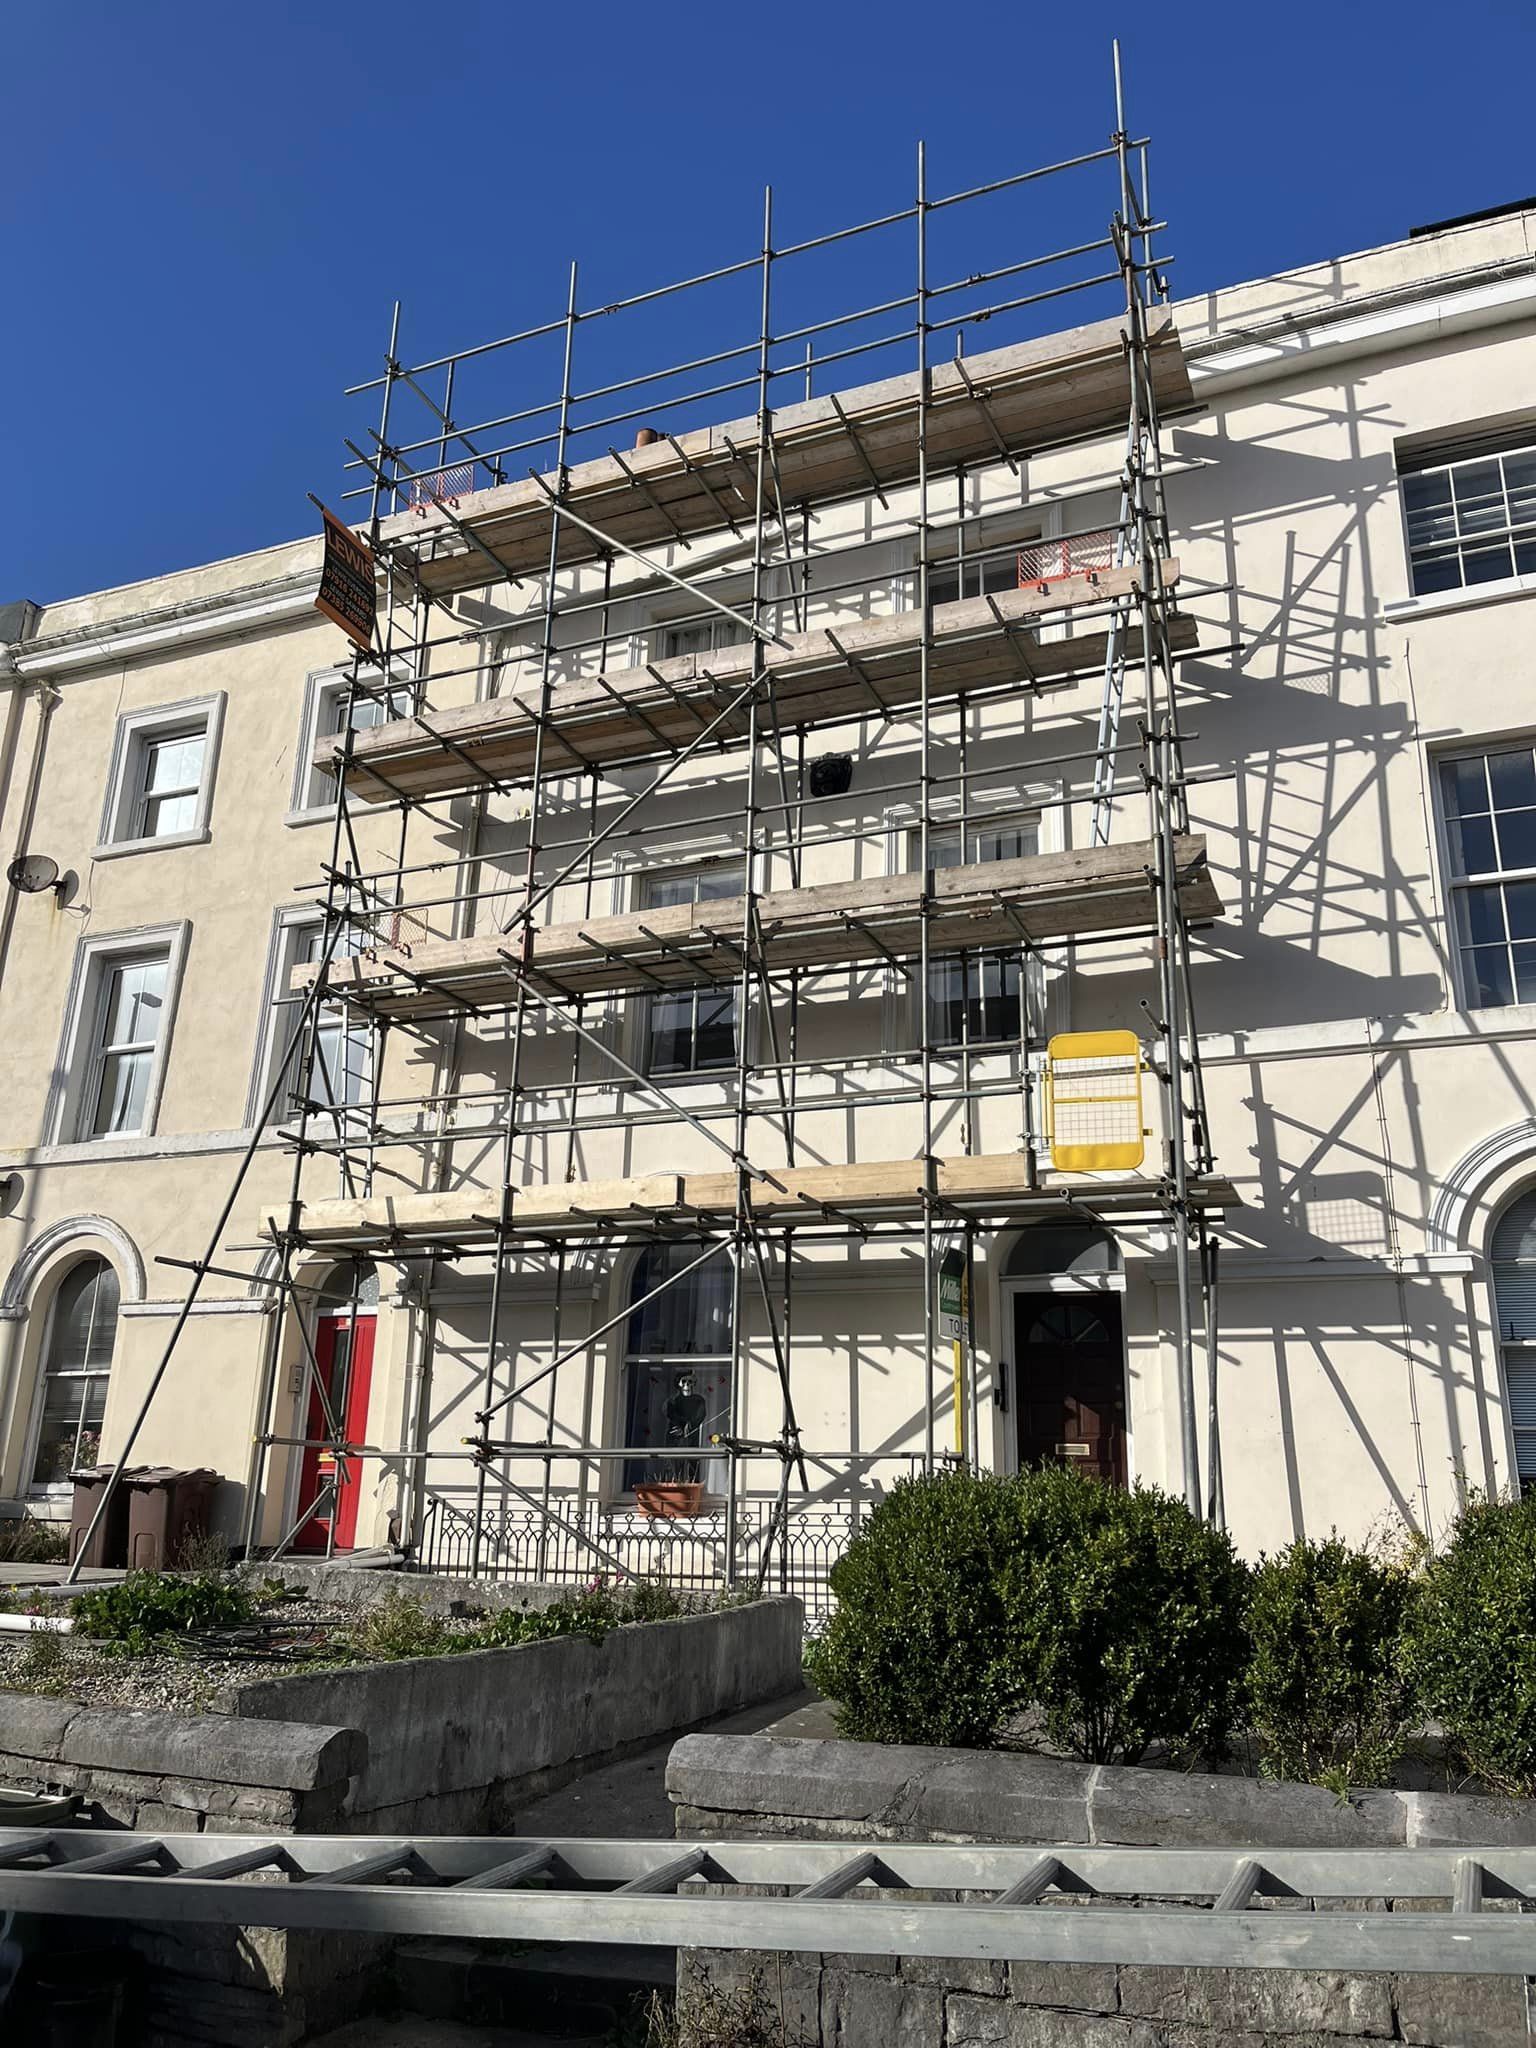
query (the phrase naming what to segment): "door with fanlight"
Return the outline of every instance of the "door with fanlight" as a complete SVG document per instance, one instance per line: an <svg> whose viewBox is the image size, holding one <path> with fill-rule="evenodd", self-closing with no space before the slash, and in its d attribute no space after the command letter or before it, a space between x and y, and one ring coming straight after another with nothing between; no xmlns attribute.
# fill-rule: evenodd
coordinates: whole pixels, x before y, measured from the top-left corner
<svg viewBox="0 0 1536 2048"><path fill-rule="evenodd" d="M1014 1295L1016 1431L1019 1470L1055 1462L1124 1485L1127 1479L1125 1367L1120 1295L1112 1291L1090 1291Z"/></svg>
<svg viewBox="0 0 1536 2048"><path fill-rule="evenodd" d="M299 1514L312 1509L294 1541L294 1550L311 1553L354 1548L359 1510L363 1460L333 1451L327 1444L326 1407L348 1445L366 1442L375 1324L374 1314L321 1314L314 1329L315 1364L326 1400L311 1383L299 1486Z"/></svg>

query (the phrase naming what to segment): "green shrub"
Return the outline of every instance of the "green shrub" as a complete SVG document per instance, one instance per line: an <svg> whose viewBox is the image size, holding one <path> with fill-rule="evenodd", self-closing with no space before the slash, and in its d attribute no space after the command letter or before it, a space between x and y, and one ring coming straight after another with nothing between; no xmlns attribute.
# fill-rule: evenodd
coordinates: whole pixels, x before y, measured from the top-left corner
<svg viewBox="0 0 1536 2048"><path fill-rule="evenodd" d="M1011 1531L1010 1481L950 1472L899 1482L880 1503L829 1574L837 1605L824 1633L809 1646L806 1669L819 1690L838 1703L840 1731L855 1740L960 1746L984 1746L1000 1728L1013 1698L1009 1681L1002 1674L1006 1640L1000 1573Z"/></svg>
<svg viewBox="0 0 1536 2048"><path fill-rule="evenodd" d="M643 1579L612 1590L603 1579L596 1579L579 1594L538 1609L505 1609L488 1618L475 1633L475 1647L502 1647L578 1634L600 1643L609 1631L622 1624L671 1619L689 1610L683 1598L662 1579Z"/></svg>
<svg viewBox="0 0 1536 2048"><path fill-rule="evenodd" d="M807 1659L812 1681L839 1706L840 1729L856 1739L962 1746L985 1745L1013 1715L1029 1713L1052 1743L1093 1761L1135 1761L1155 1742L1185 1754L1221 1752L1231 1725L1246 1659L1246 1573L1225 1534L1203 1526L1182 1504L1152 1489L1121 1490L1059 1467L1008 1478L950 1473L901 1484L881 1505L830 1575L838 1607Z"/></svg>
<svg viewBox="0 0 1536 2048"><path fill-rule="evenodd" d="M126 1654L141 1655L167 1646L168 1639L205 1629L243 1625L253 1619L257 1610L249 1590L238 1580L207 1573L180 1577L149 1571L131 1573L118 1585L96 1589L76 1599L71 1605L77 1634L117 1644Z"/></svg>
<svg viewBox="0 0 1536 2048"><path fill-rule="evenodd" d="M1244 1626L1248 1576L1226 1533L1202 1523L1183 1503L1151 1487L1121 1489L1057 1466L1022 1474L1012 1485L1013 1529L1002 1571L1007 1680L1017 1707L1032 1709L1051 1742L1092 1762L1135 1762L1155 1743L1187 1758L1222 1754L1237 1710L1248 1649Z"/></svg>
<svg viewBox="0 0 1536 2048"><path fill-rule="evenodd" d="M68 1554L68 1525L46 1522L24 1513L20 1518L0 1520L0 1564L64 1562Z"/></svg>
<svg viewBox="0 0 1536 2048"><path fill-rule="evenodd" d="M1416 1717L1413 1690L1405 1669L1402 1632L1413 1589L1407 1573L1385 1566L1334 1537L1320 1544L1300 1539L1273 1558L1263 1558L1254 1575L1248 1623L1252 1649L1247 1681L1249 1720L1265 1775L1324 1784L1342 1794L1352 1784L1381 1784L1388 1779Z"/></svg>
<svg viewBox="0 0 1536 2048"><path fill-rule="evenodd" d="M470 1631L453 1628L445 1619L429 1612L418 1597L391 1586L377 1603L366 1609L350 1629L346 1649L347 1661L381 1662L446 1655L477 1646Z"/></svg>
<svg viewBox="0 0 1536 2048"><path fill-rule="evenodd" d="M1464 1511L1445 1550L1428 1565L1413 1605L1406 1636L1407 1664L1425 1711L1442 1722L1455 1759L1493 1790L1519 1796L1536 1796L1536 1496L1510 1502L1476 1501Z"/></svg>

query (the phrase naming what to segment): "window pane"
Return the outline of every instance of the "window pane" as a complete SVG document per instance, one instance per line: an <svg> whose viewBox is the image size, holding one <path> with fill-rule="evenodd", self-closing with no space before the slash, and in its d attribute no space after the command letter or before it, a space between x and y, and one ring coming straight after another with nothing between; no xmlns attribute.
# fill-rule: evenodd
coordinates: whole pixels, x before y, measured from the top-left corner
<svg viewBox="0 0 1536 2048"><path fill-rule="evenodd" d="M1512 939L1536 939L1536 883L1527 882L1507 885L1503 891L1509 934Z"/></svg>
<svg viewBox="0 0 1536 2048"><path fill-rule="evenodd" d="M693 996L691 992L671 992L651 998L649 1007L650 1039L649 1065L653 1071L683 1071L692 1065Z"/></svg>
<svg viewBox="0 0 1536 2048"><path fill-rule="evenodd" d="M367 1033L361 1029L344 1027L339 1020L325 1016L317 1031L310 1092L315 1101L333 1107L357 1105L366 1094L369 1068Z"/></svg>
<svg viewBox="0 0 1536 2048"><path fill-rule="evenodd" d="M45 1389L44 1406L31 1482L36 1487L63 1482L76 1465L93 1463L99 1453L102 1418L104 1414L107 1383L105 1378L82 1377L50 1380Z"/></svg>
<svg viewBox="0 0 1536 2048"><path fill-rule="evenodd" d="M1522 1003L1536 1002L1536 943L1517 943L1512 948L1516 1000Z"/></svg>
<svg viewBox="0 0 1536 2048"><path fill-rule="evenodd" d="M1507 527L1501 468L1496 458L1456 466L1451 474L1459 529L1464 535L1499 531Z"/></svg>
<svg viewBox="0 0 1536 2048"><path fill-rule="evenodd" d="M161 837L194 830L196 825L198 797L196 791L164 797L150 797L146 800L143 829L144 837Z"/></svg>
<svg viewBox="0 0 1536 2048"><path fill-rule="evenodd" d="M104 1261L92 1259L75 1266L61 1282L54 1299L45 1369L48 1373L85 1371L109 1365L115 1336L120 1290L115 1270Z"/></svg>
<svg viewBox="0 0 1536 2048"><path fill-rule="evenodd" d="M952 561L940 564L930 564L928 583L930 605L935 607L956 602L960 595L960 577L958 564Z"/></svg>
<svg viewBox="0 0 1536 2048"><path fill-rule="evenodd" d="M1501 943L1505 937L1503 894L1497 885L1455 891L1455 901L1459 939L1464 944Z"/></svg>
<svg viewBox="0 0 1536 2048"><path fill-rule="evenodd" d="M1442 797L1448 817L1462 817L1472 814L1486 813L1491 808L1484 756L1444 760L1440 765Z"/></svg>
<svg viewBox="0 0 1536 2048"><path fill-rule="evenodd" d="M1453 548L1426 554L1413 556L1411 562L1411 580L1414 594L1423 595L1459 588L1463 582L1459 555Z"/></svg>
<svg viewBox="0 0 1536 2048"><path fill-rule="evenodd" d="M1448 839L1453 873L1460 875L1490 874L1499 866L1495 855L1492 821L1484 816L1448 821Z"/></svg>
<svg viewBox="0 0 1536 2048"><path fill-rule="evenodd" d="M1012 859L1034 855L1038 849L1038 827L1033 820L1005 828L989 828L976 831L974 858L981 862Z"/></svg>
<svg viewBox="0 0 1536 2048"><path fill-rule="evenodd" d="M741 871L733 867L724 867L701 872L696 879L696 892L692 900L707 901L738 897L742 894L744 885Z"/></svg>
<svg viewBox="0 0 1536 2048"><path fill-rule="evenodd" d="M142 1129L152 1052L145 1050L107 1054L103 1062L92 1129L94 1135L134 1134Z"/></svg>
<svg viewBox="0 0 1536 2048"><path fill-rule="evenodd" d="M936 869L962 865L961 843L958 829L935 830L930 828L928 843L930 866ZM914 869L921 857L921 833L913 835L912 862Z"/></svg>
<svg viewBox="0 0 1536 2048"><path fill-rule="evenodd" d="M158 792L195 790L201 778L206 734L197 732L153 741L146 749L145 791L152 795Z"/></svg>
<svg viewBox="0 0 1536 2048"><path fill-rule="evenodd" d="M1495 543L1484 543L1464 547L1462 552L1464 579L1469 586L1506 579L1514 575L1511 549L1507 539Z"/></svg>
<svg viewBox="0 0 1536 2048"><path fill-rule="evenodd" d="M735 993L710 990L698 994L695 1063L700 1068L725 1066L733 1063L736 1055L735 1038Z"/></svg>
<svg viewBox="0 0 1536 2048"><path fill-rule="evenodd" d="M157 1039L167 965L163 959L129 963L110 969L104 1009L103 1044L111 1046L153 1045Z"/></svg>
<svg viewBox="0 0 1536 2048"><path fill-rule="evenodd" d="M1504 456L1505 483L1512 523L1518 526L1536 520L1536 450L1526 450Z"/></svg>
<svg viewBox="0 0 1536 2048"><path fill-rule="evenodd" d="M1497 821L1499 864L1505 870L1536 868L1536 810L1521 810L1499 814Z"/></svg>
<svg viewBox="0 0 1536 2048"><path fill-rule="evenodd" d="M1410 548L1416 552L1425 548L1445 544L1454 538L1455 524L1450 479L1444 471L1409 474L1402 479L1402 492Z"/></svg>
<svg viewBox="0 0 1536 2048"><path fill-rule="evenodd" d="M1484 946L1465 949L1462 956L1470 1002L1473 1007L1493 1007L1506 1006L1514 1001L1513 982L1507 948Z"/></svg>
<svg viewBox="0 0 1536 2048"><path fill-rule="evenodd" d="M1498 810L1536 806L1536 758L1528 746L1488 755L1488 768L1494 806Z"/></svg>
<svg viewBox="0 0 1536 2048"><path fill-rule="evenodd" d="M686 1269L699 1255L699 1247L678 1245L650 1250L637 1261L631 1282L631 1299L639 1304L629 1318L626 1348L631 1355L679 1357L694 1354L724 1355L730 1352L732 1267L729 1258L720 1254L665 1288L648 1303L643 1300L669 1275Z"/></svg>

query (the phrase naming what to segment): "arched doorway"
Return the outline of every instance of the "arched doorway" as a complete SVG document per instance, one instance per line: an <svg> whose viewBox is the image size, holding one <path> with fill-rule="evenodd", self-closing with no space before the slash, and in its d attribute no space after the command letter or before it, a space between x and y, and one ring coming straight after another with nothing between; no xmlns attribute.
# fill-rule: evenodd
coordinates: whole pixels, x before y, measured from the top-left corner
<svg viewBox="0 0 1536 2048"><path fill-rule="evenodd" d="M1017 1469L1057 1462L1124 1485L1128 1475L1126 1381L1119 1251L1109 1233L1088 1226L1044 1225L1021 1233L1004 1263L1003 1289L1013 1348L1012 1398Z"/></svg>
<svg viewBox="0 0 1536 2048"><path fill-rule="evenodd" d="M1536 1489L1536 1189L1530 1189L1511 1202L1494 1226L1489 1249L1502 1372L1513 1443L1515 1470L1522 1493Z"/></svg>
<svg viewBox="0 0 1536 2048"><path fill-rule="evenodd" d="M333 1452L326 1412L344 1444L366 1442L379 1286L375 1267L359 1260L336 1269L321 1287L311 1333L315 1367L303 1377L307 1396L295 1520L306 1516L293 1541L293 1550L312 1554L354 1548L361 1493L363 1460Z"/></svg>

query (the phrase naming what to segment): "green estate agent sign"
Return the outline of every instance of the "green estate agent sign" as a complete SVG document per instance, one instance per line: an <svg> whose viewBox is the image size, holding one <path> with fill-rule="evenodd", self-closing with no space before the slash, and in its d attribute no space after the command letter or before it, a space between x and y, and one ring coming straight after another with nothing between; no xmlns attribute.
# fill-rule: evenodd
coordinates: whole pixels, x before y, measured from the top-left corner
<svg viewBox="0 0 1536 2048"><path fill-rule="evenodd" d="M939 1331L941 1338L961 1342L965 1341L968 1317L965 1256L961 1251L950 1251L944 1255L939 1268L938 1294Z"/></svg>

